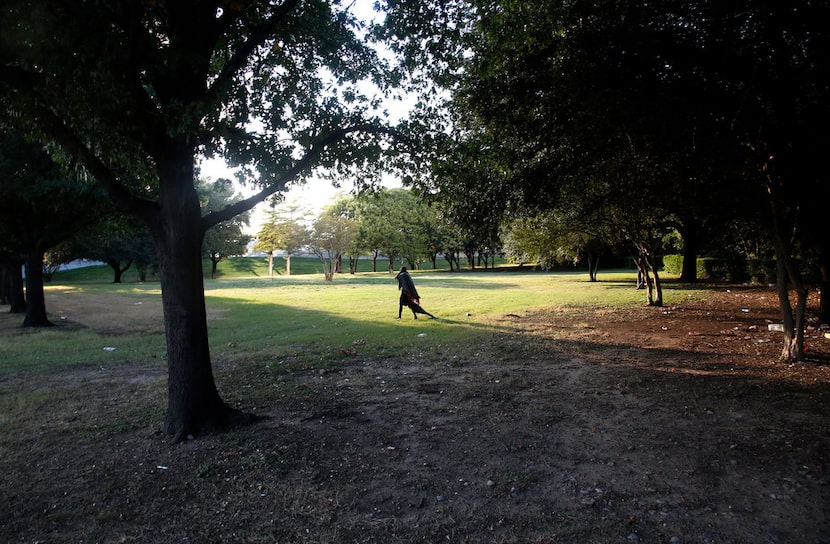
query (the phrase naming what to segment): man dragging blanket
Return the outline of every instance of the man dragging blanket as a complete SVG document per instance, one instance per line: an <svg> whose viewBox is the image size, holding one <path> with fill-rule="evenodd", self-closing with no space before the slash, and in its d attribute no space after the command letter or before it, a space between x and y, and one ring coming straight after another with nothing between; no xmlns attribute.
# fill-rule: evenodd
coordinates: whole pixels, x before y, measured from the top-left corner
<svg viewBox="0 0 830 544"><path fill-rule="evenodd" d="M431 318L436 319L433 315L424 310L419 304L420 298L411 277L406 268L402 266L399 273L395 277L398 282L398 288L401 292L399 304L399 315L396 317L400 319L403 307L407 306L412 310L414 318L417 319L417 314L419 313L427 315Z"/></svg>

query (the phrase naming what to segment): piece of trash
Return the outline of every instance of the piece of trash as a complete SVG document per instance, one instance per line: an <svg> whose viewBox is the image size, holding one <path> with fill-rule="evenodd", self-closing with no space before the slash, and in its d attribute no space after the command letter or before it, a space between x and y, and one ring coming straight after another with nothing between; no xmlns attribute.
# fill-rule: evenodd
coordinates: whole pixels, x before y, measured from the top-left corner
<svg viewBox="0 0 830 544"><path fill-rule="evenodd" d="M768 330L771 331L783 331L783 324L779 324L773 323L772 324L768 324Z"/></svg>
<svg viewBox="0 0 830 544"><path fill-rule="evenodd" d="M664 331L668 331L669 330L668 327L664 326L663 326L660 328Z"/></svg>
<svg viewBox="0 0 830 544"><path fill-rule="evenodd" d="M160 470L168 470L169 467L167 466L161 465L157 465L157 467L156 468Z"/></svg>
<svg viewBox="0 0 830 544"><path fill-rule="evenodd" d="M830 333L824 333L824 337L828 339L830 339Z"/></svg>
<svg viewBox="0 0 830 544"><path fill-rule="evenodd" d="M417 337L425 337L428 335L425 333L421 333L417 334Z"/></svg>
<svg viewBox="0 0 830 544"><path fill-rule="evenodd" d="M110 347L108 346L103 348L104 351L115 351L116 348L114 347Z"/></svg>
<svg viewBox="0 0 830 544"><path fill-rule="evenodd" d="M742 308L742 310L741 311L745 313L749 313L750 310L746 308Z"/></svg>

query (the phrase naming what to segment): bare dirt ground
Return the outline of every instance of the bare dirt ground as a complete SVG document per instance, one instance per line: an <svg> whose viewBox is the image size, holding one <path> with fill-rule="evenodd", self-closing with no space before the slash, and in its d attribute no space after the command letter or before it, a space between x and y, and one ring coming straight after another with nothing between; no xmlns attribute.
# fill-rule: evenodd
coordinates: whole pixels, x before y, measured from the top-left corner
<svg viewBox="0 0 830 544"><path fill-rule="evenodd" d="M363 359L358 348L336 369L313 369L282 375L217 361L218 382L231 388L225 397L264 417L253 426L172 446L156 431L163 416L164 370L159 365L77 371L37 378L3 378L0 389L18 395L26 409L6 414L8 423L0 432L0 542L370 543L458 542L577 543L829 543L830 537L830 342L819 329L808 331L809 360L792 366L777 363L781 334L767 331L767 322L778 320L774 293L767 288L725 287L684 306L616 311L580 309L503 316L490 339L461 354L434 350L393 360Z"/></svg>

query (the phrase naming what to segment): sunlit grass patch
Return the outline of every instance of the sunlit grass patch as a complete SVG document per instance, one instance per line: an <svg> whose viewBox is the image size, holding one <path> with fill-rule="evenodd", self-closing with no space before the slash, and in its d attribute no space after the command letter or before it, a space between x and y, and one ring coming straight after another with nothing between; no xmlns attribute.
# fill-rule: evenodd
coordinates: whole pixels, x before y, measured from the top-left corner
<svg viewBox="0 0 830 544"><path fill-rule="evenodd" d="M204 284L212 355L216 362L269 364L283 360L299 361L301 365L332 366L359 357L392 357L403 354L456 349L485 335L511 332L516 324L510 322L531 312L549 311L552 321L568 319L569 309L582 307L601 308L613 313L618 308L644 305L644 293L635 289L633 271L601 273L599 282L589 282L585 273L545 273L530 271L447 272L426 270L412 272L424 308L440 319L415 319L407 308L397 320L399 294L394 276L386 271L336 275L333 283L313 274L268 277L254 276L208 281ZM47 287L47 309L56 327L38 330L21 329L22 316L0 314L0 374L23 370L52 370L82 366L103 366L142 362L165 363L164 323L159 283L127 284L81 282L77 284L52 284ZM675 292L669 284L663 293L668 305L694 295L694 289Z"/></svg>

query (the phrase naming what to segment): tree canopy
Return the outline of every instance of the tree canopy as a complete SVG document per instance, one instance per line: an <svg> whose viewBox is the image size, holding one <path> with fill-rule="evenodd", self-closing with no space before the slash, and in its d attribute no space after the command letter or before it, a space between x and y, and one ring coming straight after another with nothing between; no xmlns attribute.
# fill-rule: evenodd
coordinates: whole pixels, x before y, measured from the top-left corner
<svg viewBox="0 0 830 544"><path fill-rule="evenodd" d="M801 348L795 333L803 329L803 312L792 314L787 297L789 286L799 292L799 308L805 296L796 255L816 254L827 286L827 240L817 225L830 189L821 166L821 133L830 118L827 96L830 85L828 30L822 24L830 15L830 5L809 0L786 3L702 0L679 3L644 3L605 1L589 3L471 1L466 30L464 65L449 79L454 128L449 138L438 138L432 178L425 183L426 191L449 198L458 211L473 218L482 204L516 214L570 207L594 218L598 211L645 261L659 257L654 239L660 229L672 227L682 234L685 252L694 257L706 239L733 219L746 217L746 209L766 209L764 222L776 244L780 294L786 334L785 358L798 358Z"/></svg>
<svg viewBox="0 0 830 544"><path fill-rule="evenodd" d="M281 251L285 253L286 267L286 275L291 275L291 256L299 250L308 244L310 233L307 227L294 218L282 216L279 212L271 212L258 233L253 249L268 253L269 261L269 276L273 275L273 256L275 251Z"/></svg>
<svg viewBox="0 0 830 544"><path fill-rule="evenodd" d="M242 2L163 1L146 3L42 0L10 0L0 8L0 103L9 114L3 121L51 145L54 154L96 180L120 208L143 219L151 231L157 251L167 332L169 380L166 430L177 442L193 434L251 420L249 416L224 404L216 389L210 362L201 263L202 244L205 230L246 210L284 187L313 173L361 172L360 179L371 179L382 153L390 148L390 129L382 119L381 92L401 77L372 49L370 28L351 11L352 2L305 0ZM241 168L241 178L259 187L252 196L202 216L194 179L198 158L215 156Z"/></svg>
<svg viewBox="0 0 830 544"><path fill-rule="evenodd" d="M16 310L25 311L24 326L38 327L51 325L47 315L43 290L43 256L49 248L72 237L80 231L101 220L111 209L100 188L93 184L79 181L53 161L42 145L27 141L18 135L10 132L0 132L0 253L16 264L6 272L14 275L15 285L19 286L20 262L24 260L26 268L26 299L23 305L18 304ZM16 287L11 296L20 298Z"/></svg>
<svg viewBox="0 0 830 544"><path fill-rule="evenodd" d="M243 232L244 227L248 225L250 213L244 212L211 227L204 233L203 252L211 262L211 278L216 277L218 263L230 256L244 254L247 250L247 246L252 237ZM200 182L198 188L200 195L202 213L205 215L224 208L242 199L241 195L236 194L231 180L221 178L212 182Z"/></svg>

